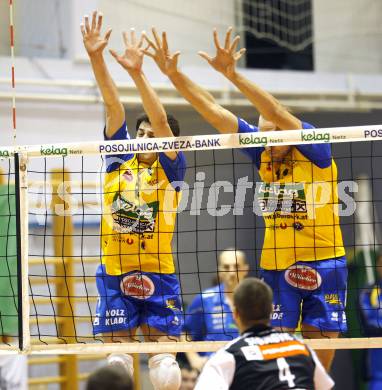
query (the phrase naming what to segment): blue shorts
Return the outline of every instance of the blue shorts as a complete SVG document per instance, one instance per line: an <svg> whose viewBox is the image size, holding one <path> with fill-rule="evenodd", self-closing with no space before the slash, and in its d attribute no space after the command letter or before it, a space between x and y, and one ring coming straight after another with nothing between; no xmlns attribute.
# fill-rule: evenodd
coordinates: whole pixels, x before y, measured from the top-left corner
<svg viewBox="0 0 382 390"><path fill-rule="evenodd" d="M180 336L183 325L183 317L178 278L173 274L163 274L134 271L116 276L106 274L104 265L100 265L97 269L96 276L96 283L99 295L93 327L93 334L108 333L136 328L143 324L172 336Z"/></svg>
<svg viewBox="0 0 382 390"><path fill-rule="evenodd" d="M282 271L262 270L260 274L262 278L273 290L274 295L273 299L274 309L272 316L272 326L296 329L301 316L302 323L313 326L323 331L338 332L346 332L347 328L345 308L346 304L347 274L346 257L324 260L312 262L298 262L287 269Z"/></svg>

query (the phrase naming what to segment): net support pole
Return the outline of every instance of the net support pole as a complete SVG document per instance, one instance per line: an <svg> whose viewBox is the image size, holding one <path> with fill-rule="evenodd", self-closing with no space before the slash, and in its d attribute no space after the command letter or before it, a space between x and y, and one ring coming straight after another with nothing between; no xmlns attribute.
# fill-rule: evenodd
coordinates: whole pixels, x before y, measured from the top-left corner
<svg viewBox="0 0 382 390"><path fill-rule="evenodd" d="M29 325L30 311L29 295L28 276L28 203L28 187L27 164L27 155L23 153L15 153L15 178L16 200L16 224L17 246L17 275L18 297L18 325L19 347L21 351L25 352L30 350L30 329Z"/></svg>
<svg viewBox="0 0 382 390"><path fill-rule="evenodd" d="M57 315L59 319L59 332L58 337L62 339L67 343L71 343L75 342L74 306L75 302L72 298L75 296L74 272L73 255L73 225L72 218L70 214L70 204L66 194L70 193L70 187L65 185L70 181L69 173L62 170L54 170L52 173L52 224L54 243L54 256L62 261L55 265L55 273L57 282L56 286L58 293L63 299L61 302L57 303ZM59 364L60 374L66 380L62 383L61 390L78 390L78 383L77 379L78 371L78 367L77 356L73 354L65 357Z"/></svg>

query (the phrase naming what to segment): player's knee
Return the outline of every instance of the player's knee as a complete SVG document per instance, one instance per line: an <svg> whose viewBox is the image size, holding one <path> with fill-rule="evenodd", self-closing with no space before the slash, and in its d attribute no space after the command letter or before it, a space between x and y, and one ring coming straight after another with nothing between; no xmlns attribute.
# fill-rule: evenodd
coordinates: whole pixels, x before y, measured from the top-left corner
<svg viewBox="0 0 382 390"><path fill-rule="evenodd" d="M134 369L133 362L133 358L131 355L125 354L120 354L114 353L116 354L110 354L107 359L108 364L110 365L122 367L130 377L133 377Z"/></svg>
<svg viewBox="0 0 382 390"><path fill-rule="evenodd" d="M149 369L150 379L152 383L155 390L178 390L180 386L181 382L181 374L180 369L173 355L169 354L160 354L154 356L149 359Z"/></svg>

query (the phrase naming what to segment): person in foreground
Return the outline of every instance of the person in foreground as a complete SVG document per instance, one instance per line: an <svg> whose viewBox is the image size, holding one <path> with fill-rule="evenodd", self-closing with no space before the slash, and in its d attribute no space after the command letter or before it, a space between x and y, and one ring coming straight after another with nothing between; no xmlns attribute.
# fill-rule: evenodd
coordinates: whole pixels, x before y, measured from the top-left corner
<svg viewBox="0 0 382 390"><path fill-rule="evenodd" d="M251 125L218 104L212 95L196 84L178 69L177 65L180 52L170 53L165 32L160 38L153 28L153 40L145 35L149 48L144 52L153 58L163 73L167 75L180 94L202 115L204 119L221 133L233 133L250 134L249 139L257 139L257 147L242 148L258 169L262 182L257 184L258 212L263 216L266 227L260 264L262 277L274 290L274 313L272 325L289 332L295 332L301 317L301 330L305 338L336 338L347 329L345 309L347 282L347 268L338 211L337 166L332 156L330 143L267 147L261 146L268 131L300 129L304 132L313 130L313 126L295 117L272 96L239 72L235 66L246 49L236 50L240 37L231 38L232 29L228 29L223 46L219 43L216 29L213 34L217 53L213 58L202 52L198 53L216 70L233 83L254 106L260 114L258 126ZM334 356L335 350L321 350L317 352L325 368L329 370Z"/></svg>
<svg viewBox="0 0 382 390"><path fill-rule="evenodd" d="M178 341L182 328L182 313L179 282L176 278L171 245L176 216L176 210L180 200L181 184L184 178L186 163L182 152L155 153L156 152L130 153L106 156L106 168L101 228L102 262L96 271L96 281L99 297L93 327L94 334L102 334L104 342L135 342L136 328L140 328L146 341ZM129 74L139 91L146 114L138 118L136 126L137 138L170 137L179 135L179 126L177 121L166 113L155 92L149 84L142 70L143 57L142 38L138 40L133 29L130 35L123 33L125 48L123 55L111 50L112 55ZM106 115L105 140L129 140L123 106L120 101L117 88L107 68L103 55L111 33L110 29L101 37L102 15L94 12L91 20L86 16L81 28L84 44L89 56L93 71L104 101ZM155 390L178 390L181 380L180 370L173 353L151 354L149 361L149 375ZM133 359L131 355L121 353L109 355L108 364L123 366L132 377L133 373Z"/></svg>
<svg viewBox="0 0 382 390"><path fill-rule="evenodd" d="M361 313L361 322L365 336L370 337L382 337L382 312L381 308L382 296L382 253L379 253L376 260L376 280L373 284L365 286L361 291L359 295L359 305ZM367 355L367 358L365 362L368 385L368 390L375 390L382 389L382 348L372 348L365 351Z"/></svg>
<svg viewBox="0 0 382 390"><path fill-rule="evenodd" d="M195 390L203 390L211 388L212 383L214 390L241 390L245 389L270 390L298 389L303 390L328 390L333 388L334 383L321 364L315 353L301 341L291 334L278 331L270 326L270 317L272 313L272 290L266 283L257 278L251 277L243 280L235 289L233 299L234 303L233 314L241 334L241 336L232 341L210 358L199 377Z"/></svg>
<svg viewBox="0 0 382 390"><path fill-rule="evenodd" d="M115 365L102 367L95 371L89 376L86 387L86 390L133 390L133 382L131 377L126 371L123 367Z"/></svg>
<svg viewBox="0 0 382 390"><path fill-rule="evenodd" d="M247 275L249 268L244 251L229 248L220 253L218 263L218 279L221 283L208 289L197 295L186 310L184 330L191 337L193 341L227 341L231 340L239 335L238 330L232 315L233 299L233 292L238 283ZM210 353L187 352L186 355L192 367L200 371L207 359Z"/></svg>

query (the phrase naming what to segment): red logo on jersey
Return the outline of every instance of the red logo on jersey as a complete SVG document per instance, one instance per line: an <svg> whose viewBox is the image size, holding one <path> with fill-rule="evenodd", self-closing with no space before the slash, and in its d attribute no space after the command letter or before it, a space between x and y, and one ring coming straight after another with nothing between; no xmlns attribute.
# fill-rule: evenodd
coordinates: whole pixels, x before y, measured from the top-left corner
<svg viewBox="0 0 382 390"><path fill-rule="evenodd" d="M319 273L314 269L308 266L304 265L294 265L285 271L285 280L291 285L298 288L308 290L314 290L318 288L322 283L322 279Z"/></svg>
<svg viewBox="0 0 382 390"><path fill-rule="evenodd" d="M153 282L147 275L143 275L139 273L136 273L125 276L121 282L120 287L124 294L137 299L145 299L150 298L153 294L155 290L155 286Z"/></svg>
<svg viewBox="0 0 382 390"><path fill-rule="evenodd" d="M128 169L123 173L123 177L128 181L132 181L133 179L133 174L131 170L132 169Z"/></svg>

